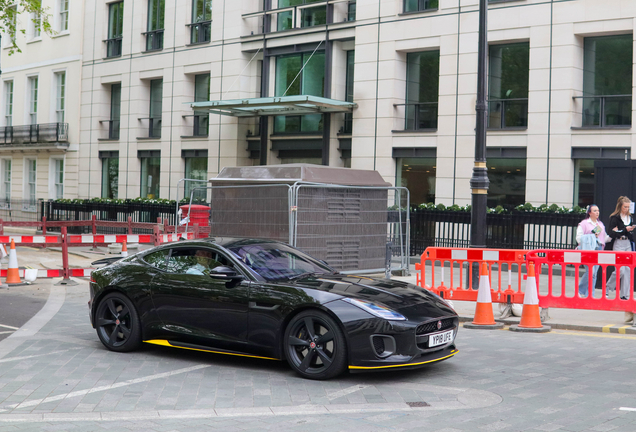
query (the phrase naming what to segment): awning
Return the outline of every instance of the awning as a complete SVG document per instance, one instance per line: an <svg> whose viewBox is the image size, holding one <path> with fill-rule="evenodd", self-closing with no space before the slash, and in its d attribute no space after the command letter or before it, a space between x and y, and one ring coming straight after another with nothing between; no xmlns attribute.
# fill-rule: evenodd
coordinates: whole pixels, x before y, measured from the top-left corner
<svg viewBox="0 0 636 432"><path fill-rule="evenodd" d="M188 103L194 111L202 111L224 115L239 117L252 117L274 115L294 115L350 112L358 106L355 103L308 95L259 98L228 100L217 101L195 102Z"/></svg>

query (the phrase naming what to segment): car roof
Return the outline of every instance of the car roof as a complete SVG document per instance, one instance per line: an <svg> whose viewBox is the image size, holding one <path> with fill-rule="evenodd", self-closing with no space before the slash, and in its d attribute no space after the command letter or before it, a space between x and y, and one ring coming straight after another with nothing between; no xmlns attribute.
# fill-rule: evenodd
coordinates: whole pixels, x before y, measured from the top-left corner
<svg viewBox="0 0 636 432"><path fill-rule="evenodd" d="M213 244L218 245L224 248L230 248L238 246L267 243L275 243L286 244L277 240L235 237L212 237L208 238L195 240L181 241L171 244L173 246L191 245L193 246L205 244Z"/></svg>

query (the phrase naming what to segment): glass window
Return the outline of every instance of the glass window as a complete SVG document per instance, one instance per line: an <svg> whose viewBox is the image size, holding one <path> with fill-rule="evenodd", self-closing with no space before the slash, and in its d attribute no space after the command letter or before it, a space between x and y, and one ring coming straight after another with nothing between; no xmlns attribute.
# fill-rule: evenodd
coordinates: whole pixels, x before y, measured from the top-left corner
<svg viewBox="0 0 636 432"><path fill-rule="evenodd" d="M144 256L143 260L149 264L155 267L165 271L168 269L167 260L169 249L166 249L154 252L153 252Z"/></svg>
<svg viewBox="0 0 636 432"><path fill-rule="evenodd" d="M208 164L208 157L189 157L185 159L185 179L202 180L207 180ZM185 192L184 197L189 200L193 188L198 187L206 186L205 182L191 182L185 181ZM194 200L198 200L205 201L207 196L206 190L196 190L194 194Z"/></svg>
<svg viewBox="0 0 636 432"><path fill-rule="evenodd" d="M397 184L402 187L405 187L409 189L411 205L416 206L420 204L435 203L436 171L436 158L398 158L397 163L398 168L397 173Z"/></svg>
<svg viewBox="0 0 636 432"><path fill-rule="evenodd" d="M4 111L5 117L5 126L12 126L13 103L14 83L13 81L5 81L5 113Z"/></svg>
<svg viewBox="0 0 636 432"><path fill-rule="evenodd" d="M407 81L405 115L405 130L432 129L437 129L438 105L439 83L439 50L414 53L407 53Z"/></svg>
<svg viewBox="0 0 636 432"><path fill-rule="evenodd" d="M69 4L69 0L59 0L59 32L67 31L68 29Z"/></svg>
<svg viewBox="0 0 636 432"><path fill-rule="evenodd" d="M64 159L53 159L53 199L58 199L63 198L63 190L64 168Z"/></svg>
<svg viewBox="0 0 636 432"><path fill-rule="evenodd" d="M276 71L275 92L276 96L307 95L324 96L325 64L325 55L324 51L313 53L307 53L276 57ZM297 116L275 116L274 132L282 133L305 132L322 132L322 115L318 114Z"/></svg>
<svg viewBox="0 0 636 432"><path fill-rule="evenodd" d="M121 56L122 39L123 31L123 9L124 3L123 2L111 3L109 6L109 22L108 29L107 52L107 57L116 57Z"/></svg>
<svg viewBox="0 0 636 432"><path fill-rule="evenodd" d="M161 127L162 107L163 79L158 79L156 80L151 80L150 85L150 99L149 120L150 126L149 133L149 137L161 137Z"/></svg>
<svg viewBox="0 0 636 432"><path fill-rule="evenodd" d="M345 92L345 100L348 102L353 102L354 80L355 53L352 49L352 51L347 51L346 79ZM352 133L352 119L353 121L352 113L345 113L345 121L343 129L343 133Z"/></svg>
<svg viewBox="0 0 636 432"><path fill-rule="evenodd" d="M146 46L147 51L163 49L163 33L164 27L165 5L165 0L148 0L148 20Z"/></svg>
<svg viewBox="0 0 636 432"><path fill-rule="evenodd" d="M36 199L36 183L37 163L35 159L26 159L26 175L27 185L26 196L30 203L35 203Z"/></svg>
<svg viewBox="0 0 636 432"><path fill-rule="evenodd" d="M118 198L118 185L119 163L118 157L110 157L108 158L102 158L102 192L101 196L104 198L109 198L114 199Z"/></svg>
<svg viewBox="0 0 636 432"><path fill-rule="evenodd" d="M65 72L60 72L55 74L56 82L56 121L59 123L64 123L65 115L65 79L66 75Z"/></svg>
<svg viewBox="0 0 636 432"><path fill-rule="evenodd" d="M575 204L583 208L593 203L594 203L594 191L595 187L594 166L594 159L578 159L574 161L575 165L574 186L574 192Z"/></svg>
<svg viewBox="0 0 636 432"><path fill-rule="evenodd" d="M37 38L41 37L41 15L39 12L31 13L30 25L32 29L32 38ZM36 7L41 8L41 0L35 0L34 2Z"/></svg>
<svg viewBox="0 0 636 432"><path fill-rule="evenodd" d="M438 9L439 0L404 0L404 12L410 12L430 10L434 10Z"/></svg>
<svg viewBox="0 0 636 432"><path fill-rule="evenodd" d="M505 45L493 45L489 47L489 59L488 110L489 114L488 121L488 127L497 129L510 128L527 128L528 106L529 58L529 43L518 43Z"/></svg>
<svg viewBox="0 0 636 432"><path fill-rule="evenodd" d="M632 83L633 35L623 35L585 38L584 43L583 107L583 114L582 125L602 127L609 126L631 126L632 104Z"/></svg>
<svg viewBox="0 0 636 432"><path fill-rule="evenodd" d="M121 83L111 84L111 107L110 111L109 132L109 139L119 139L120 129L121 101Z"/></svg>
<svg viewBox="0 0 636 432"><path fill-rule="evenodd" d="M178 248L172 250L168 259L167 270L172 273L178 273L196 275L208 275L210 270L222 265L227 265L228 261L210 249L202 248Z"/></svg>
<svg viewBox="0 0 636 432"><path fill-rule="evenodd" d="M356 1L350 1L348 4L348 8L347 21L355 21L356 19Z"/></svg>
<svg viewBox="0 0 636 432"><path fill-rule="evenodd" d="M209 42L211 39L211 26L212 0L193 0L193 9L191 31L191 43L198 43Z"/></svg>
<svg viewBox="0 0 636 432"><path fill-rule="evenodd" d="M286 30L301 27L308 27L326 24L327 8L324 4L320 6L295 9L278 13L278 31ZM278 8L283 8L304 5L323 1L325 0L278 0ZM300 19L300 23L296 22L299 17Z"/></svg>
<svg viewBox="0 0 636 432"><path fill-rule="evenodd" d="M29 83L29 114L30 124L34 125L37 124L37 113L38 105L37 107L38 99L38 77L36 76L34 77L29 77L28 81Z"/></svg>
<svg viewBox="0 0 636 432"><path fill-rule="evenodd" d="M510 208L525 203L526 175L526 159L502 158L487 158L488 175L490 183L488 193L487 206L493 208L499 205Z"/></svg>
<svg viewBox="0 0 636 432"><path fill-rule="evenodd" d="M140 196L150 198L159 198L160 174L160 157L146 157L140 158L141 164L141 181Z"/></svg>
<svg viewBox="0 0 636 432"><path fill-rule="evenodd" d="M3 197L6 202L9 202L11 198L11 185L12 163L12 159L2 159L2 178L3 182L2 189Z"/></svg>
<svg viewBox="0 0 636 432"><path fill-rule="evenodd" d="M209 101L210 93L210 74L195 75L195 90L194 101L197 102ZM209 114L204 111L194 111L194 125L193 136L207 136L209 132Z"/></svg>

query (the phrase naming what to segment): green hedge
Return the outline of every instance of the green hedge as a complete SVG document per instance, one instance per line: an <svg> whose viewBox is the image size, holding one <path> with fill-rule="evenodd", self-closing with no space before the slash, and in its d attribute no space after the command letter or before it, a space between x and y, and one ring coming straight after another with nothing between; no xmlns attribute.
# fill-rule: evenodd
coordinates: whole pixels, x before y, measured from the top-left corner
<svg viewBox="0 0 636 432"><path fill-rule="evenodd" d="M501 206L486 209L488 213L503 214L507 214L515 212L538 213L569 214L585 214L585 208L577 206L570 208L562 206L561 207L556 204L549 205L545 204L535 207L529 203L520 205L511 210L508 210ZM440 211L471 212L471 205L463 206L454 205L450 206L446 206L442 204L426 203L428 204L421 204L414 208L423 210Z"/></svg>
<svg viewBox="0 0 636 432"><path fill-rule="evenodd" d="M76 204L89 204L94 203L119 205L123 204L138 203L164 205L175 205L177 204L176 200L143 198L139 197L140 198L128 199L93 198L89 199L57 199L53 201L57 203ZM193 199L193 204L207 204L206 200L200 199ZM179 201L179 204L189 204L189 198L184 198Z"/></svg>

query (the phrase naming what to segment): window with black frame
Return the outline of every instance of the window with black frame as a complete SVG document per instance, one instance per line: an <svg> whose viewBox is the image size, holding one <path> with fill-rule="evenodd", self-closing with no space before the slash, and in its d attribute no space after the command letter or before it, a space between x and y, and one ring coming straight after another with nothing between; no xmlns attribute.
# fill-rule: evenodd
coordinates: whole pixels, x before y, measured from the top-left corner
<svg viewBox="0 0 636 432"><path fill-rule="evenodd" d="M111 85L111 106L110 110L109 131L109 139L114 140L118 140L120 136L120 127L121 105L121 83L116 83Z"/></svg>
<svg viewBox="0 0 636 432"><path fill-rule="evenodd" d="M325 51L316 51L312 56L311 52L276 57L276 82L275 92L276 96L310 95L323 97L324 93L325 71ZM275 133L321 132L323 125L321 113L296 116L275 116L274 129Z"/></svg>
<svg viewBox="0 0 636 432"><path fill-rule="evenodd" d="M406 103L404 104L405 130L437 130L438 108L439 82L439 50L407 54L407 74Z"/></svg>
<svg viewBox="0 0 636 432"><path fill-rule="evenodd" d="M523 129L527 128L528 120L528 93L529 71L529 42L512 44L494 45L489 46L488 128L493 129L519 128Z"/></svg>
<svg viewBox="0 0 636 432"><path fill-rule="evenodd" d="M500 205L504 207L511 208L525 203L526 181L526 159L518 158L487 158L488 177L490 182L487 200L487 206L493 208Z"/></svg>
<svg viewBox="0 0 636 432"><path fill-rule="evenodd" d="M191 44L196 44L210 42L211 38L212 0L193 0L192 5L192 23L190 24L191 40Z"/></svg>
<svg viewBox="0 0 636 432"><path fill-rule="evenodd" d="M210 93L210 73L200 74L195 76L195 87L194 102L204 102L209 101ZM205 111L194 111L193 118L193 136L208 136L209 130L209 113Z"/></svg>
<svg viewBox="0 0 636 432"><path fill-rule="evenodd" d="M596 37L589 37L584 39L584 58L583 95L576 99L582 99L582 127L631 127L632 105L633 34Z"/></svg>
<svg viewBox="0 0 636 432"><path fill-rule="evenodd" d="M109 4L108 39L105 41L107 45L107 58L116 57L121 56L122 52L123 19L123 11L124 1Z"/></svg>
<svg viewBox="0 0 636 432"><path fill-rule="evenodd" d="M319 25L323 25L327 23L327 6L324 0L278 0L278 8L284 8L293 7L293 9L277 13L277 30L280 31L298 28L304 28ZM324 3L319 6L313 7L300 7L311 3Z"/></svg>
<svg viewBox="0 0 636 432"><path fill-rule="evenodd" d="M147 32L145 32L146 38L146 51L154 51L163 49L164 20L165 16L165 0L148 0L148 17Z"/></svg>
<svg viewBox="0 0 636 432"><path fill-rule="evenodd" d="M439 6L439 0L404 0L404 9L403 9L405 13L412 12L433 10L437 10Z"/></svg>
<svg viewBox="0 0 636 432"><path fill-rule="evenodd" d="M163 88L163 79L150 80L150 103L148 125L149 123L148 136L150 138L161 138L162 118L162 110Z"/></svg>
<svg viewBox="0 0 636 432"><path fill-rule="evenodd" d="M118 184L119 164L119 160L117 152L109 152L114 154L110 155L110 157L100 157L102 162L102 180L101 188L102 192L101 194L102 198L109 198L114 199L118 198Z"/></svg>

